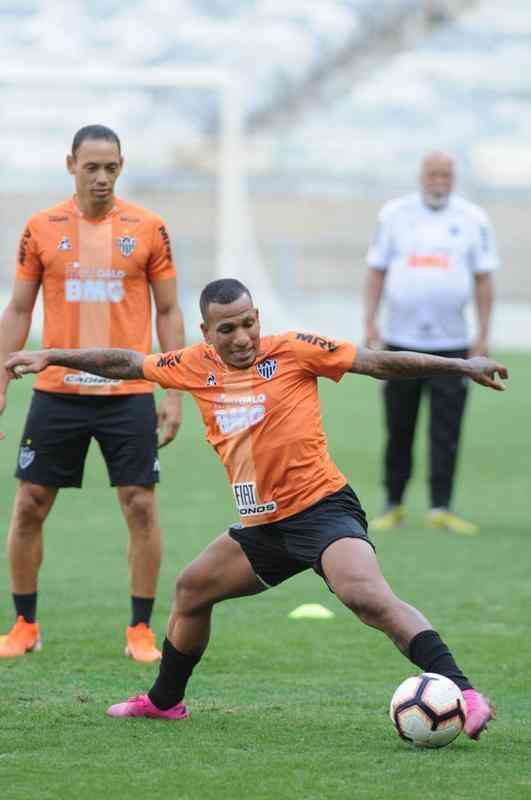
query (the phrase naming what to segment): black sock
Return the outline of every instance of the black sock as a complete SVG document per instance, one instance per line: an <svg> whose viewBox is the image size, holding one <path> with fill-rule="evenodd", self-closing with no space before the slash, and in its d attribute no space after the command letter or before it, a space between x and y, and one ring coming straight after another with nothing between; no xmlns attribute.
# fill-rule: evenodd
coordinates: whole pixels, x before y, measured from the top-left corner
<svg viewBox="0 0 531 800"><path fill-rule="evenodd" d="M142 623L149 625L152 613L154 602L154 598L148 598L132 596L131 599L132 610L131 627L135 626Z"/></svg>
<svg viewBox="0 0 531 800"><path fill-rule="evenodd" d="M13 593L12 595L17 617L21 616L29 623L34 623L36 618L37 596L37 592L26 594L19 594Z"/></svg>
<svg viewBox="0 0 531 800"><path fill-rule="evenodd" d="M468 679L460 670L446 645L434 630L425 630L415 636L410 642L408 656L411 661L425 672L432 672L449 678L462 690L473 688Z"/></svg>
<svg viewBox="0 0 531 800"><path fill-rule="evenodd" d="M169 640L165 638L162 650L162 657L159 670L159 674L153 686L148 693L151 702L159 709L166 710L177 704L183 699L187 683L195 666L200 660L202 654L198 656L186 655L176 650Z"/></svg>

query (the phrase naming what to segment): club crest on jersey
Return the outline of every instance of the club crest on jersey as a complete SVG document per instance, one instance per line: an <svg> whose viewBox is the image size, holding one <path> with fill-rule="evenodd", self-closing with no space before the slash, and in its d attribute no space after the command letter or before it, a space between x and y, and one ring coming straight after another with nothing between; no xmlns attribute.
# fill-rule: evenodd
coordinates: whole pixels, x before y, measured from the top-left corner
<svg viewBox="0 0 531 800"><path fill-rule="evenodd" d="M127 236L123 236L116 239L121 253L125 257L131 256L135 249L137 244L137 240L135 238Z"/></svg>
<svg viewBox="0 0 531 800"><path fill-rule="evenodd" d="M26 469L33 461L35 457L35 450L33 450L27 446L21 446L19 454L19 465L22 470Z"/></svg>
<svg viewBox="0 0 531 800"><path fill-rule="evenodd" d="M216 376L214 372L210 372L207 379L207 386L216 386L217 384Z"/></svg>
<svg viewBox="0 0 531 800"><path fill-rule="evenodd" d="M271 380L277 372L278 368L278 363L276 359L269 358L271 359L266 359L256 365L257 372L263 379L267 380Z"/></svg>
<svg viewBox="0 0 531 800"><path fill-rule="evenodd" d="M72 250L72 245L68 236L64 235L61 239L57 247L58 251L68 251Z"/></svg>

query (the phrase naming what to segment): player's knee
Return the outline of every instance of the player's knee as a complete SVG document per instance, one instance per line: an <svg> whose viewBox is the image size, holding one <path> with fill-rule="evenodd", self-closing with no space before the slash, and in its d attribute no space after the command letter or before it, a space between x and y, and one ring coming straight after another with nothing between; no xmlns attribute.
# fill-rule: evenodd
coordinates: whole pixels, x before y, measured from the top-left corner
<svg viewBox="0 0 531 800"><path fill-rule="evenodd" d="M179 614L192 614L203 609L212 604L210 598L208 577L191 565L185 569L177 576L175 594L175 607Z"/></svg>
<svg viewBox="0 0 531 800"><path fill-rule="evenodd" d="M156 520L156 516L154 498L153 492L145 487L135 486L123 488L121 494L122 503L126 517L134 526L136 530L142 532L147 537Z"/></svg>
<svg viewBox="0 0 531 800"><path fill-rule="evenodd" d="M361 588L353 586L344 586L337 594L345 605L352 610L363 623L375 627L385 629L387 620L390 616L392 612L390 598L375 587L365 586Z"/></svg>
<svg viewBox="0 0 531 800"><path fill-rule="evenodd" d="M48 513L51 504L49 492L47 488L35 484L23 483L20 487L17 494L14 513L14 524L20 533L24 534L24 532L32 533L35 527L41 525L44 521Z"/></svg>

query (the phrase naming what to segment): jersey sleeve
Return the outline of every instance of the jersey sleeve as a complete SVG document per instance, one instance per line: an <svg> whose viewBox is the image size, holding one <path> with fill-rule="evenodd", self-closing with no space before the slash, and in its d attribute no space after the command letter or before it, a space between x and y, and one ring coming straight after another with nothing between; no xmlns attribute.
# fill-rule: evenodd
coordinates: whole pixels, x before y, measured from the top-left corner
<svg viewBox="0 0 531 800"><path fill-rule="evenodd" d="M152 244L152 250L148 264L148 276L151 281L165 280L176 276L176 269L173 261L171 243L167 229L162 219L156 218L154 222L154 228Z"/></svg>
<svg viewBox="0 0 531 800"><path fill-rule="evenodd" d="M393 244L392 227L390 222L389 215L384 209L379 214L377 226L368 249L367 258L367 266L374 269L383 270L387 269L393 257Z"/></svg>
<svg viewBox="0 0 531 800"><path fill-rule="evenodd" d="M469 264L472 272L476 274L491 272L497 269L499 265L499 260L495 235L494 231L489 219L483 211L474 222L474 233L472 245L469 251Z"/></svg>
<svg viewBox="0 0 531 800"><path fill-rule="evenodd" d="M40 281L42 277L43 266L39 256L35 228L30 219L20 239L17 258L16 271L16 278L21 280L32 281Z"/></svg>
<svg viewBox="0 0 531 800"><path fill-rule="evenodd" d="M289 343L300 366L304 371L315 376L326 377L338 382L351 367L356 356L357 349L354 344L344 341L337 341L311 333L297 332L289 332L287 336Z"/></svg>
<svg viewBox="0 0 531 800"><path fill-rule="evenodd" d="M189 385L189 369L186 363L186 349L179 351L172 351L164 353L153 354L146 356L143 362L143 372L146 379L159 385L163 388L168 389L172 388L182 390L186 390Z"/></svg>

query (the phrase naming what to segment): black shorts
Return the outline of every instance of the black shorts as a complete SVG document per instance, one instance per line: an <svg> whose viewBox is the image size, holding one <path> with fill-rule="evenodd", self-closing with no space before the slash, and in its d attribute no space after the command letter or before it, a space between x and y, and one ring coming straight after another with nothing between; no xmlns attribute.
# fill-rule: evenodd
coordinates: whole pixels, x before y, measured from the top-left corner
<svg viewBox="0 0 531 800"><path fill-rule="evenodd" d="M344 538L357 538L365 540L375 549L368 537L366 516L353 489L347 484L340 490L328 496L301 512L274 523L247 527L237 523L229 529L229 535L240 544L259 580L267 586L272 587L305 570L311 568L326 581L321 565L321 556L325 549L336 540Z"/></svg>
<svg viewBox="0 0 531 800"><path fill-rule="evenodd" d="M35 389L23 433L15 477L35 484L60 488L69 487L81 487L86 456L92 436L97 440L106 463L111 486L150 485L158 482L160 469L157 454L157 419L153 394L110 396L88 396L51 393Z"/></svg>

